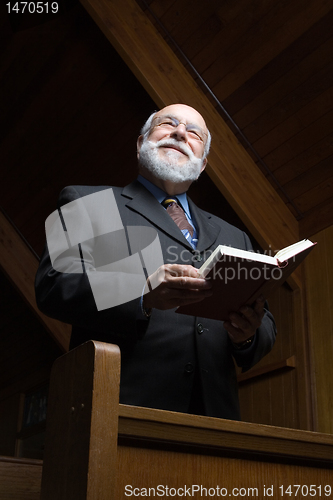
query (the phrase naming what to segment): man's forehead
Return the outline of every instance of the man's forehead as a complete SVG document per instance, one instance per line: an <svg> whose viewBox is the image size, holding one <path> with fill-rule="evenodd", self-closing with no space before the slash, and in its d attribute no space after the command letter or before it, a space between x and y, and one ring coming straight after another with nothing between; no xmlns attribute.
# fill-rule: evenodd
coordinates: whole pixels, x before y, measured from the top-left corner
<svg viewBox="0 0 333 500"><path fill-rule="evenodd" d="M202 116L193 108L186 105L176 104L167 106L156 113L155 118L162 116L173 116L179 120L184 120L188 123L199 125L202 128L206 128L205 122Z"/></svg>

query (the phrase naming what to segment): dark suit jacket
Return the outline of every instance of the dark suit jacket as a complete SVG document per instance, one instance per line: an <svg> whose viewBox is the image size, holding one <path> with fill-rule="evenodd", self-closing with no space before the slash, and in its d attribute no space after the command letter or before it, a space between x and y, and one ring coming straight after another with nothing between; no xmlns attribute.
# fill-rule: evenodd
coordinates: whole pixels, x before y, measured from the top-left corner
<svg viewBox="0 0 333 500"><path fill-rule="evenodd" d="M195 371L199 376L207 416L234 419L240 418L234 361L245 370L257 363L273 347L276 331L274 319L268 310L250 348L237 351L232 345L221 321L176 314L174 310L163 311L154 309L149 319L144 318L140 309L140 298L98 312L86 274L59 273L53 269L46 246L36 277L36 295L39 308L46 314L73 325L71 348L91 339L118 344L121 350L121 378L120 403L184 412L188 411ZM113 188L119 212L124 226L148 226L156 229L162 248L165 263L193 264L197 268L202 264L192 259L199 253L203 255L221 244L243 249L252 249L246 234L222 220L200 209L189 199L191 212L196 222L199 234L197 250L193 250L171 218L148 190L138 182L134 182L124 188ZM59 206L86 195L103 190L110 187L73 186L64 189L60 195Z"/></svg>

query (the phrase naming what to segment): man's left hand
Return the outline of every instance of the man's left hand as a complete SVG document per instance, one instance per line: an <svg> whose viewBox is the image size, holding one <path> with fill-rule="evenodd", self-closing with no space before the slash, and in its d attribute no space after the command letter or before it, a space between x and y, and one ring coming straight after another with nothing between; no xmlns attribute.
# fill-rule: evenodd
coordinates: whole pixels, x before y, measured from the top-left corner
<svg viewBox="0 0 333 500"><path fill-rule="evenodd" d="M261 295L254 303L253 307L247 305L240 308L239 312L231 313L229 317L229 321L224 321L224 326L228 333L230 340L235 344L241 344L255 335L257 329L260 327L262 319L265 313L264 309L265 299Z"/></svg>

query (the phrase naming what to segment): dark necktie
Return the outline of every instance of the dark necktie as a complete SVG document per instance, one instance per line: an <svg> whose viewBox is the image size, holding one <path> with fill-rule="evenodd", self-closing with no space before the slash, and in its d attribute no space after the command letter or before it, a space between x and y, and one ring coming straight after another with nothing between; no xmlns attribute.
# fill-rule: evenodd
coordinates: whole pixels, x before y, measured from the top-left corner
<svg viewBox="0 0 333 500"><path fill-rule="evenodd" d="M179 228L181 230L186 230L190 233L191 239L193 236L193 228L187 219L184 211L180 205L178 204L178 200L175 198L167 198L161 203L166 209L167 212L171 217Z"/></svg>

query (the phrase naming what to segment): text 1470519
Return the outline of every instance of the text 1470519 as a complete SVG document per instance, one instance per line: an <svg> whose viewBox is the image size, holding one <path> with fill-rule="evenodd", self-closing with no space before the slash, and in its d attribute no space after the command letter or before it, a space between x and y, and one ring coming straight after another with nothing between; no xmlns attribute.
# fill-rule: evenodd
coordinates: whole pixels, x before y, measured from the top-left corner
<svg viewBox="0 0 333 500"><path fill-rule="evenodd" d="M52 2L32 1L27 2L23 1L18 2L10 2L6 3L7 8L8 10L8 14L22 14L26 13L35 14L54 14L58 13L59 9L59 4L55 1Z"/></svg>

